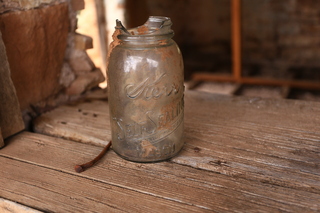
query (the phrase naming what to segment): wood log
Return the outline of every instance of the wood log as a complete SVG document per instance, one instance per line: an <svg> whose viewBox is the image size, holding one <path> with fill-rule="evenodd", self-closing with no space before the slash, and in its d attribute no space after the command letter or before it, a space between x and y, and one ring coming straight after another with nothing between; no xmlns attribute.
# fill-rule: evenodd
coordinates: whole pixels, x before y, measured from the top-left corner
<svg viewBox="0 0 320 213"><path fill-rule="evenodd" d="M2 39L2 35L0 31L0 77L1 75L0 82L0 125L2 133L2 136L4 139L24 129L24 123L22 117L18 100L16 93L16 91L10 76L10 69L9 64L7 58L5 46ZM0 146L1 148L1 141Z"/></svg>
<svg viewBox="0 0 320 213"><path fill-rule="evenodd" d="M72 9L75 11L83 10L85 8L85 4L84 0L71 0L71 3L70 1Z"/></svg>

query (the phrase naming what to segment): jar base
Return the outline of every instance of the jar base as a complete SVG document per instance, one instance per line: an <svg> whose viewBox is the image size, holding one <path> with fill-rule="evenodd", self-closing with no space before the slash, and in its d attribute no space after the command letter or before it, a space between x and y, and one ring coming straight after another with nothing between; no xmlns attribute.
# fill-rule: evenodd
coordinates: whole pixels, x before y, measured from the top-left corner
<svg viewBox="0 0 320 213"><path fill-rule="evenodd" d="M164 158L156 159L141 159L143 160L139 159L132 158L125 156L124 156L118 153L117 151L113 150L117 155L123 159L136 163L151 163L162 162L170 159L176 156L181 152L182 148L182 146L179 151L171 155Z"/></svg>

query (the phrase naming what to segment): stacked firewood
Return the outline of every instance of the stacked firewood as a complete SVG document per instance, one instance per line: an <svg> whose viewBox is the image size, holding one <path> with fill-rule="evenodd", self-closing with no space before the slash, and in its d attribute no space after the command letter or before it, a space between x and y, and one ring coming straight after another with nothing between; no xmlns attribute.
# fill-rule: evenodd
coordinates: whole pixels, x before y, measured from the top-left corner
<svg viewBox="0 0 320 213"><path fill-rule="evenodd" d="M104 81L104 77L100 69L96 67L86 52L87 49L92 48L92 38L76 32L77 26L77 11L84 9L84 0L45 0L33 1L3 0L0 4L0 29L1 33L0 50L1 75L0 82L0 127L2 131L1 135L5 138L24 129L23 123L28 127L32 118L61 104L81 98L85 93L93 88L98 87L99 83ZM6 131L9 127L13 131Z"/></svg>

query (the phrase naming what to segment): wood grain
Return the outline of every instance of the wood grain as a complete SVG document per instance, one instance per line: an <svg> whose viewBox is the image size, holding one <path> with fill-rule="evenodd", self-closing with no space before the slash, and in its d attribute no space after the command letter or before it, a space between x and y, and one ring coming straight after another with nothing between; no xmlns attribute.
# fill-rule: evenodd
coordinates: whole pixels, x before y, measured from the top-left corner
<svg viewBox="0 0 320 213"><path fill-rule="evenodd" d="M185 127L187 138L187 144L179 157L171 160L177 163L224 174L228 176L239 177L280 186L315 192L319 193L320 179L320 103L311 102L270 100L255 98L244 98L217 96L213 97L208 94L193 96L186 100ZM191 105L190 100L194 101Z"/></svg>
<svg viewBox="0 0 320 213"><path fill-rule="evenodd" d="M65 105L58 108L50 112L44 114L39 117L34 122L34 131L40 133L53 136L60 137L85 143L102 146L106 146L111 139L111 132L110 128L108 106L106 101L96 100L86 100L85 102L75 103L71 105Z"/></svg>
<svg viewBox="0 0 320 213"><path fill-rule="evenodd" d="M156 212L170 211L177 212L190 211L195 212L195 207L190 206L158 197L130 189L125 188L90 178L78 176L54 169L50 169L32 164L1 157L0 162L5 164L5 172L1 171L0 183L6 182L10 185L7 187L0 186L1 195L27 205L40 209L46 212L121 212L125 211L144 212L149 212L156 208Z"/></svg>
<svg viewBox="0 0 320 213"><path fill-rule="evenodd" d="M274 100L255 98L231 97L193 92L186 92L185 121L186 145L179 156L170 160L173 162L234 177L238 177L281 186L320 193L320 185L320 103L284 100ZM67 138L87 143L93 143L97 145L104 144L103 139L110 140L110 128L107 102L99 101L94 101L90 103L81 103L75 106L64 106L56 110L41 116L35 123L35 130L40 133ZM68 124L62 124L64 120L68 120ZM94 112L99 116L93 117ZM78 108L84 111L78 112Z"/></svg>
<svg viewBox="0 0 320 213"><path fill-rule="evenodd" d="M235 176L227 176L211 171L178 164L173 161L150 164L135 163L124 160L111 151L94 167L81 174L73 172L73 165L91 159L102 149L98 147L37 134L25 132L10 139L7 146L0 152L0 163L5 166L0 175L0 183L9 182L6 186L0 184L1 195L5 197L44 211L70 211L74 212L97 211L130 211L139 212L143 211L164 212L204 212L208 211L221 212L231 211L254 212L317 212L320 208L320 196L318 192L291 188L252 180ZM173 159L178 159L183 153Z"/></svg>

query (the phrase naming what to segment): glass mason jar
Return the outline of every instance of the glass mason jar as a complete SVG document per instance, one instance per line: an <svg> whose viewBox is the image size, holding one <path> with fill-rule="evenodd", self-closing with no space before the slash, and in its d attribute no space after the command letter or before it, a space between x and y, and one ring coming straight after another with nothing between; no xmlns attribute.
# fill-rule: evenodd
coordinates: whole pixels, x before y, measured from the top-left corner
<svg viewBox="0 0 320 213"><path fill-rule="evenodd" d="M170 18L151 16L145 24L136 28L126 30L122 25L121 22L117 20L116 30L113 37L114 41L110 45L107 69L108 81L108 96L112 136L112 147L115 152L123 158L129 160L139 162L153 162L167 159L177 154L181 149L184 143L183 123L184 115L184 70L182 57L179 49L176 43L171 39L174 34L171 28L172 24Z"/></svg>

